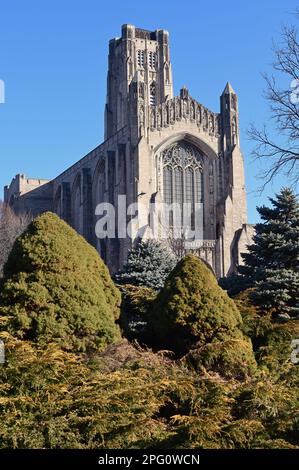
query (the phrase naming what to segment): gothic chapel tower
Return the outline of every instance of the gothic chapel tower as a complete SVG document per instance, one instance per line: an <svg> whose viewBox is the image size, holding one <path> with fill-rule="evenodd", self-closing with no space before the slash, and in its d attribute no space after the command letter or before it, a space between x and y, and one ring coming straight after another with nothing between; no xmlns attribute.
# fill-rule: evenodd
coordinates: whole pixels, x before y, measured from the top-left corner
<svg viewBox="0 0 299 470"><path fill-rule="evenodd" d="M162 203L177 204L182 208L182 225L184 225L184 204L188 203L191 208L190 227L195 221L197 204L202 207L201 226L202 240L194 248L197 254L209 262L218 278L233 271L242 260L240 254L246 250L246 243L250 242L252 227L247 224L246 196L245 191L243 158L240 148L237 96L228 82L220 98L220 112L212 112L190 95L187 88L181 88L179 96L174 97L168 32L164 30L149 31L127 24L122 27L121 37L112 39L109 43L107 94L105 109L105 141L52 181L29 179L19 174L5 190L5 200L18 209L29 209L35 214L51 209L68 222L89 241L94 244L112 272L121 268L134 241L123 233L119 223L116 227L116 237L99 240L95 235L95 225L97 221L96 206L102 202L111 203L116 209L117 221L122 209L118 196L126 195L126 209L132 203L142 203L145 208ZM146 211L138 214L138 237L147 238L150 234L150 216Z"/></svg>
<svg viewBox="0 0 299 470"><path fill-rule="evenodd" d="M164 30L148 31L136 28L131 25L123 25L122 30L122 37L109 41L109 64L107 84L107 99L105 111L105 138L109 139L127 127L132 163L134 193L128 199L137 201L137 196L141 195L143 204L149 204L157 201L170 203L203 202L203 242L200 253L211 265L219 277L233 270L240 261L240 240L244 240L243 232L246 228L246 200L244 178L243 159L239 145L238 102L236 94L229 83L220 98L220 114L213 113L193 99L186 88L181 89L180 96L174 98L168 32ZM144 233L146 234L147 219L144 219ZM248 240L245 235L243 251Z"/></svg>
<svg viewBox="0 0 299 470"><path fill-rule="evenodd" d="M109 47L107 90L107 101L105 111L105 139L109 138L128 124L129 113L137 113L142 124L147 125L149 115L145 116L145 111L149 111L149 106L156 106L173 97L172 74L170 60L168 37L168 31L158 30L154 32L138 29L131 25L123 25L122 30L122 37L110 40Z"/></svg>

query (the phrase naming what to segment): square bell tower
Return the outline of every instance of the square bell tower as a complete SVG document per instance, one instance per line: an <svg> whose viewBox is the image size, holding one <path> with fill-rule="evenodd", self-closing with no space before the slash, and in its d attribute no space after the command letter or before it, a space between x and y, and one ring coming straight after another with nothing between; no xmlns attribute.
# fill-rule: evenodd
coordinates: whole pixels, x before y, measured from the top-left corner
<svg viewBox="0 0 299 470"><path fill-rule="evenodd" d="M147 30L137 28L133 25L125 24L122 28L122 37L113 39L109 43L108 73L107 80L107 97L105 109L105 140L112 136L128 124L129 114L133 110L129 103L133 100L141 106L136 106L136 114L142 105L146 117L146 108L160 104L173 97L173 86L169 47L169 33L165 30L159 29L152 32Z"/></svg>

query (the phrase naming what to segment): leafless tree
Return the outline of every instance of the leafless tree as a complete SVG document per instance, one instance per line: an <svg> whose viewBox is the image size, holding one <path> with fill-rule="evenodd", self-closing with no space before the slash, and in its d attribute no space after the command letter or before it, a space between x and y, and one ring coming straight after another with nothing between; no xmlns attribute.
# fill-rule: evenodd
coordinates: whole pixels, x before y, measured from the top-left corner
<svg viewBox="0 0 299 470"><path fill-rule="evenodd" d="M262 129L258 129L253 124L249 130L249 136L257 143L253 153L255 157L264 161L268 160L267 170L262 175L263 181L262 190L278 174L282 172L287 176L292 184L296 184L299 179L299 48L298 29L294 26L285 26L282 30L282 38L281 43L273 45L274 54L273 73L271 76L265 74L266 88L265 97L269 103L270 115L276 129L275 136L269 131L265 125ZM287 81L287 85L283 87L278 84ZM299 10L295 14L297 21L299 18Z"/></svg>
<svg viewBox="0 0 299 470"><path fill-rule="evenodd" d="M187 235L191 232L187 227L183 227L177 226L175 228L171 227L168 227L164 225L162 230L163 236L163 241L168 248L172 251L177 258L179 260L185 257L188 253L192 252L193 254L200 255L200 250L195 248L190 248L190 242L192 245L193 238L189 239L191 238Z"/></svg>
<svg viewBox="0 0 299 470"><path fill-rule="evenodd" d="M13 245L17 237L23 233L32 219L31 215L27 213L20 214L16 214L7 204L0 201L0 277L3 272L3 268L6 262Z"/></svg>
<svg viewBox="0 0 299 470"><path fill-rule="evenodd" d="M174 234L173 230L169 229L166 236L165 243L171 250L176 256L178 259L182 259L187 254L186 243L186 237L185 232L182 228L178 234L178 229L175 234Z"/></svg>

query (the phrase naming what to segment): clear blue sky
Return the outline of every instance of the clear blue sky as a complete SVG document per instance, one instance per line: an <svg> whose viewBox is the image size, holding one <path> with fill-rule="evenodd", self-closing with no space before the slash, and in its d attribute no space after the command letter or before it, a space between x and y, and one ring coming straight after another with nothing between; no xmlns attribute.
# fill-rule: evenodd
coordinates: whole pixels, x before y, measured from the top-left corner
<svg viewBox="0 0 299 470"><path fill-rule="evenodd" d="M267 196L288 182L281 177L261 195L255 192L261 182L257 180L258 168L250 156L252 145L245 133L251 121L259 125L269 119L267 105L262 97L264 83L260 73L270 70L272 58L272 38L279 38L281 24L293 22L292 13L299 4L294 0L209 1L199 0L152 0L148 2L138 0L114 1L86 0L0 0L0 78L6 83L6 104L0 104L0 187L7 185L15 174L22 173L32 177L53 178L100 143L103 138L103 116L106 88L108 40L119 35L122 23L130 23L145 29L165 28L170 32L171 55L176 95L182 85L187 85L192 96L214 111L219 111L219 97L227 81L231 82L239 97L239 106L241 133L241 142L246 164L246 180L248 195L249 221L254 223L258 218L254 207L267 201Z"/></svg>

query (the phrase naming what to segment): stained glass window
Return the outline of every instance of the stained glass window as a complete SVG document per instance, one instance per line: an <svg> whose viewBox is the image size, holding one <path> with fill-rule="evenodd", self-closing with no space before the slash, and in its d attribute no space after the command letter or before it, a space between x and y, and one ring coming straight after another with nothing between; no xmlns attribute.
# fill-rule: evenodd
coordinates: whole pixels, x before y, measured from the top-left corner
<svg viewBox="0 0 299 470"><path fill-rule="evenodd" d="M164 200L167 204L171 204L172 200L172 169L170 166L166 166L164 169L163 176L163 182L164 196Z"/></svg>
<svg viewBox="0 0 299 470"><path fill-rule="evenodd" d="M192 231L194 228L194 218L195 204L199 204L203 202L203 156L199 150L194 146L184 141L176 143L162 152L163 180L163 198L165 203L169 204L178 203L181 207L182 220L186 220L190 221ZM185 207L192 211L188 214L184 214L184 207L184 203L189 203Z"/></svg>

